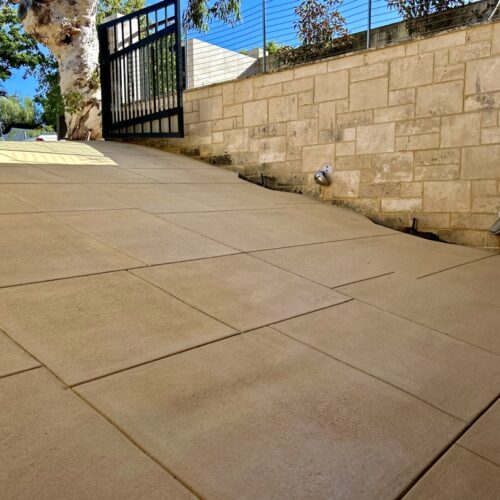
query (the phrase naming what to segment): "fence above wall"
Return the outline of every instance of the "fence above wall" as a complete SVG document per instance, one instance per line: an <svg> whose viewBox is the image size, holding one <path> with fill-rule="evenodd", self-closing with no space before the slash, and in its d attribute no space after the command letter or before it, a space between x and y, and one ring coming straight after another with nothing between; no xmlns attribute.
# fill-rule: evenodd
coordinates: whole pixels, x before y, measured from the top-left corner
<svg viewBox="0 0 500 500"><path fill-rule="evenodd" d="M296 24L298 18L296 10L303 0L263 0L246 7L242 1L242 21L233 26L219 22L211 22L207 32L190 31L184 35L184 58L187 89L194 88L275 70L293 65L335 55L364 49L368 47L379 48L389 44L399 43L423 34L427 35L455 27L469 25L486 20L494 11L497 0L473 1L464 6L433 14L409 24L403 20L398 12L388 6L387 0L345 0L339 4L338 10L345 20L345 25L350 35L349 41L339 46L333 43L331 47L309 46L305 51L297 33ZM500 17L500 10L495 13L495 18Z"/></svg>

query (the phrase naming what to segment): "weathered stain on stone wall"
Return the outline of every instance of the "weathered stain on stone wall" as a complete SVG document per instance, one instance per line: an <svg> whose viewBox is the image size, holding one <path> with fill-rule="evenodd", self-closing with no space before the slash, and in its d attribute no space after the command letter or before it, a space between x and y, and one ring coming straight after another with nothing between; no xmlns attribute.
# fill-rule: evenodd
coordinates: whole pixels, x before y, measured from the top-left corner
<svg viewBox="0 0 500 500"><path fill-rule="evenodd" d="M264 179L272 187L309 193L339 205L360 211L376 220L397 228L410 227L414 217L418 219L418 230L436 232L444 240L480 247L499 248L499 239L488 232L500 209L500 21L458 30L381 49L339 57L287 70L185 92L186 137L182 140L149 141L155 145L199 157L214 164L231 165L249 178ZM335 168L331 186L324 188L313 183L312 174L327 162Z"/></svg>

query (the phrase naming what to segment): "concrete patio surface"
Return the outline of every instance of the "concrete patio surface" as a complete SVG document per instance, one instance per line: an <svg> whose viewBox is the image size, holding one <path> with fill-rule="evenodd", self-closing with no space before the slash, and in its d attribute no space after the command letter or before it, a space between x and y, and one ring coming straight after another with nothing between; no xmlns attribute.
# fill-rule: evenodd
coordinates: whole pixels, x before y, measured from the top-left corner
<svg viewBox="0 0 500 500"><path fill-rule="evenodd" d="M5 499L257 499L326 498L500 499L500 256L479 250L425 240L376 225L364 217L301 195L268 190L238 179L235 173L150 148L118 143L16 143L0 142L0 498Z"/></svg>

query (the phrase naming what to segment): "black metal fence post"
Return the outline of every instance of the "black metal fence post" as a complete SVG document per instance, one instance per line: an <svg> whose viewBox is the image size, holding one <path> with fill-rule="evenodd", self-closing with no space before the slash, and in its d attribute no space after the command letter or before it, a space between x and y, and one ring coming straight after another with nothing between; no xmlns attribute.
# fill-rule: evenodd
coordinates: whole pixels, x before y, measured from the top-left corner
<svg viewBox="0 0 500 500"><path fill-rule="evenodd" d="M263 71L266 72L267 70L267 42L266 9L266 0L262 0L262 17L263 39Z"/></svg>
<svg viewBox="0 0 500 500"><path fill-rule="evenodd" d="M371 29L372 9L372 0L368 0L368 18L367 31L367 35L366 40L367 38L367 43L366 48L370 48Z"/></svg>

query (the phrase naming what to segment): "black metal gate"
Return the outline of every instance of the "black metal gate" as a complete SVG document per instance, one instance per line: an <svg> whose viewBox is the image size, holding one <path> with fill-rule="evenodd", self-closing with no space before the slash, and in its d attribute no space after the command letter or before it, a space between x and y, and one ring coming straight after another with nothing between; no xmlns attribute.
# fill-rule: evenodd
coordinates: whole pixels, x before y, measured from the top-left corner
<svg viewBox="0 0 500 500"><path fill-rule="evenodd" d="M182 82L182 65L180 15L179 0L165 0L135 12L101 24L99 30L103 134L105 138L122 137L183 137Z"/></svg>

